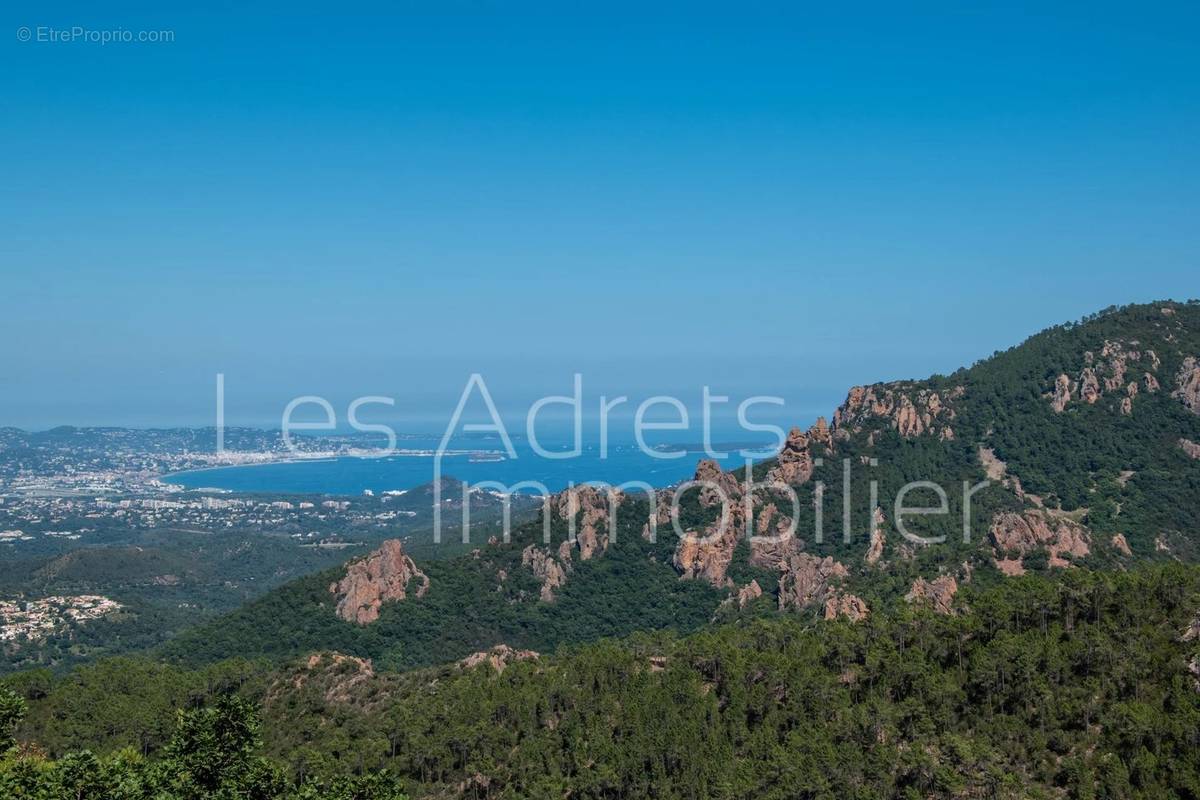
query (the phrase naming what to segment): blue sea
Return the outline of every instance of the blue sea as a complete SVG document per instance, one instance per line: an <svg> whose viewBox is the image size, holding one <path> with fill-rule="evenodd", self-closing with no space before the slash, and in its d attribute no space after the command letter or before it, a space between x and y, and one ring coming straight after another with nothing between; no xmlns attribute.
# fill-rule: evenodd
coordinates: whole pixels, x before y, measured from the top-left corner
<svg viewBox="0 0 1200 800"><path fill-rule="evenodd" d="M510 486L521 481L538 481L554 493L574 484L599 481L615 484L639 479L659 488L693 477L698 460L708 457L699 443L662 445L660 449L686 453L679 458L655 458L632 443L610 444L606 457L601 458L599 446L584 446L580 456L561 459L541 458L524 440L513 440L516 459L506 455L499 440L478 439L453 442L442 457L441 475L472 483L487 480L498 481ZM384 457L342 457L317 460L215 468L173 474L163 480L193 489L216 489L240 492L358 495L368 490L375 493L408 489L431 482L434 478L434 452L439 442L433 437L427 440L409 438L399 441L396 454ZM713 442L714 451L728 453L717 460L727 469L743 467L747 460L738 450L760 451L754 461L766 457L760 452L774 442L744 441ZM545 444L545 449L560 450L562 445Z"/></svg>

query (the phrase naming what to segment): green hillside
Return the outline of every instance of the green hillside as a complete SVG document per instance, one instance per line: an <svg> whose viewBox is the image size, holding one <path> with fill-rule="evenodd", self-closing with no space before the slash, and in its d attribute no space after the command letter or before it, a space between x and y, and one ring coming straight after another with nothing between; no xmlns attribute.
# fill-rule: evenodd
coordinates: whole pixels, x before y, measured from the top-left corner
<svg viewBox="0 0 1200 800"><path fill-rule="evenodd" d="M947 578L984 587L1005 579L1000 568L1047 574L1066 568L1125 569L1138 560L1195 559L1200 553L1200 461L1187 455L1180 440L1200 441L1200 407L1188 408L1185 359L1200 353L1200 305L1165 302L1110 310L1076 323L1057 326L952 375L854 388L829 429L809 430L806 456L824 460L796 483L798 552L835 559L847 574L834 580L826 596L860 598L872 611L900 604L917 579ZM569 577L552 603L539 599L538 580L521 558L526 547L541 540L540 521L518 528L511 544L477 544L479 553L419 564L431 581L424 597L385 604L377 621L362 627L337 618L329 585L344 573L339 568L295 581L226 616L177 636L162 653L170 660L194 665L236 656L282 659L329 648L395 669L443 663L498 643L544 651L567 644L647 630L692 631L715 619L777 612L781 571L753 563L747 541L730 542L730 563L718 580L683 579L675 562L679 539L665 524L655 544L641 537L650 509L640 498L630 497L618 508L618 540L590 560L574 559ZM894 531L892 499L911 481L933 481L947 490L946 514L907 517L907 530L918 537L946 537L939 545L914 544ZM1069 548L1052 541L1015 544L994 531L1003 519L1020 529L1022 519L1074 544ZM684 496L680 518L688 530L703 531L720 514L693 490ZM765 593L742 610L721 602L753 580ZM875 484L884 540L871 558L871 483ZM851 464L849 542L842 536L843 470ZM769 503L791 508L780 492L759 490L755 522ZM964 541L964 486L991 483L969 497L970 541ZM567 538L567 522L556 513L549 555ZM823 484L823 541L816 540L817 485ZM1053 396L1059 375L1066 375L1069 396L1058 410ZM932 505L933 492L917 489L906 505ZM760 482L781 464L776 459L754 467ZM787 612L820 617L821 603ZM1089 375L1099 388L1088 402Z"/></svg>
<svg viewBox="0 0 1200 800"><path fill-rule="evenodd" d="M643 797L706 798L1147 798L1196 797L1200 790L1200 618L1200 568L1171 564L1112 574L1078 569L1014 579L985 590L967 589L962 613L948 616L908 607L872 615L865 623L809 623L796 615L724 625L685 638L645 634L565 650L550 657L508 652L469 668L460 664L396 674L339 654L319 654L269 670L244 662L228 662L198 671L138 661L101 662L56 682L31 673L8 681L30 703L30 715L17 734L63 760L51 765L35 755L0 760L0 789L37 781L73 792L79 785L151 787L154 763L169 773L180 768L172 708L193 707L224 714L232 694L257 708L267 762L258 772L321 782L384 768L414 797L577 798ZM101 754L134 747L122 757L80 762L62 754L85 746ZM256 786L242 759L227 769L244 793Z"/></svg>

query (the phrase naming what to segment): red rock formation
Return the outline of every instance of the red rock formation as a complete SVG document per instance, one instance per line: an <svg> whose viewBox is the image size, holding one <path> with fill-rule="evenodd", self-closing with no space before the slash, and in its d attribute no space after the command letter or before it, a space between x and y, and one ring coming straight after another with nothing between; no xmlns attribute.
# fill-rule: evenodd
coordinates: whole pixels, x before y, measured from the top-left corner
<svg viewBox="0 0 1200 800"><path fill-rule="evenodd" d="M1056 380L1051 403L1053 410L1057 413L1061 413L1072 398L1072 387L1069 377L1065 374L1060 374Z"/></svg>
<svg viewBox="0 0 1200 800"><path fill-rule="evenodd" d="M1137 395L1139 388L1137 381L1125 381L1130 362L1143 362L1143 355L1149 361L1152 370L1156 370L1160 363L1158 356L1151 350L1141 351L1131 348L1138 342L1106 341L1100 353L1102 360L1098 362L1090 351L1083 354L1085 366L1079 376L1079 384L1073 385L1067 375L1058 375L1053 392L1049 395L1054 412L1062 412L1072 399L1073 394L1077 389L1079 400L1091 404L1096 403L1103 394L1124 391L1125 395L1118 403L1120 412L1127 415L1133 412L1133 398ZM1157 379L1149 372L1144 372L1142 381L1147 392L1153 392L1159 388Z"/></svg>
<svg viewBox="0 0 1200 800"><path fill-rule="evenodd" d="M824 619L833 620L840 616L844 616L854 623L860 622L868 616L869 609L865 601L853 594L834 594L825 601L824 612Z"/></svg>
<svg viewBox="0 0 1200 800"><path fill-rule="evenodd" d="M1123 534L1117 533L1111 539L1111 543L1114 548L1123 555L1128 557L1133 555L1126 539Z"/></svg>
<svg viewBox="0 0 1200 800"><path fill-rule="evenodd" d="M872 526L869 544L865 559L868 564L876 564L882 556L886 539L883 529L884 518L882 510L878 505L872 514Z"/></svg>
<svg viewBox="0 0 1200 800"><path fill-rule="evenodd" d="M907 395L902 395L895 413L895 425L901 436L908 437L916 436L922 433L925 429L924 423L916 409Z"/></svg>
<svg viewBox="0 0 1200 800"><path fill-rule="evenodd" d="M741 488L735 475L728 472L724 472L716 461L708 459L699 461L693 478L695 482L707 484L700 489L699 499L701 506L708 508L717 507L723 504L736 505L736 501L741 495Z"/></svg>
<svg viewBox="0 0 1200 800"><path fill-rule="evenodd" d="M719 530L719 523L715 523L702 535L691 532L682 538L677 546L673 561L684 579L702 578L717 587L727 585L728 581L726 574L739 538L738 526L730 521L723 530Z"/></svg>
<svg viewBox="0 0 1200 800"><path fill-rule="evenodd" d="M670 490L656 492L656 506L654 535L657 536L658 532L671 523L672 519L678 515L678 508L673 508L671 502L672 494ZM652 539L651 524L648 522L643 525L642 538L648 541Z"/></svg>
<svg viewBox="0 0 1200 800"><path fill-rule="evenodd" d="M785 515L779 514L774 503L768 503L759 512L755 522L757 535L750 542L750 563L761 568L776 570L780 570L789 556L803 550L805 543L791 531L792 520Z"/></svg>
<svg viewBox="0 0 1200 800"><path fill-rule="evenodd" d="M502 673L510 664L521 661L538 660L541 655L535 651L515 649L506 644L501 643L488 650L476 652L464 658L457 663L462 669L470 669L485 663L489 664L495 672Z"/></svg>
<svg viewBox="0 0 1200 800"><path fill-rule="evenodd" d="M749 584L739 589L735 596L731 598L739 609L743 609L750 603L762 596L763 592L756 580L752 580Z"/></svg>
<svg viewBox="0 0 1200 800"><path fill-rule="evenodd" d="M938 613L948 615L952 613L953 599L958 589L957 582L953 576L943 575L930 582L918 577L905 597L908 602L916 602L927 603Z"/></svg>
<svg viewBox="0 0 1200 800"><path fill-rule="evenodd" d="M836 593L830 584L832 580L848 577L849 573L845 567L831 557L820 558L804 553L799 553L788 558L780 578L778 603L781 610L792 608L799 609L814 604L825 602Z"/></svg>
<svg viewBox="0 0 1200 800"><path fill-rule="evenodd" d="M810 451L810 437L797 427L792 427L783 448L777 457L777 465L767 474L770 481L793 485L803 484L811 478L814 470L814 463Z"/></svg>
<svg viewBox="0 0 1200 800"><path fill-rule="evenodd" d="M1088 367L1082 370L1079 377L1079 395L1081 400L1089 404L1093 404L1099 399L1100 393L1100 386L1095 372L1092 368Z"/></svg>
<svg viewBox="0 0 1200 800"><path fill-rule="evenodd" d="M336 612L341 619L361 625L369 624L378 618L380 608L384 602L407 599L408 585L414 578L421 583L414 595L419 599L428 591L430 583L428 578L403 551L400 540L386 540L378 549L362 559L350 564L343 579L330 585L329 591L337 597Z"/></svg>
<svg viewBox="0 0 1200 800"><path fill-rule="evenodd" d="M721 493L712 486L701 489L700 502L710 508L721 506L724 492L724 514L708 525L701 534L690 530L680 539L672 561L684 579L702 578L717 586L728 585L726 574L744 526L744 503L742 499L742 487L731 473L722 472L715 461L703 460L698 465L694 480L705 481L720 487Z"/></svg>
<svg viewBox="0 0 1200 800"><path fill-rule="evenodd" d="M953 432L944 422L954 419L956 413L947 401L961 397L964 387L955 387L944 400L938 393L907 383L894 383L865 387L852 387L843 403L834 413L834 436L840 438L859 431L873 419L886 419L903 437L914 437L926 432L935 433L943 440L953 437Z"/></svg>
<svg viewBox="0 0 1200 800"><path fill-rule="evenodd" d="M569 488L550 498L550 510L564 520L576 520L575 536L579 559L585 561L605 551L609 544L610 511L616 512L624 498L622 493L616 491L610 496L608 492L589 485L582 485Z"/></svg>
<svg viewBox="0 0 1200 800"><path fill-rule="evenodd" d="M522 564L530 569L541 582L540 599L545 602L552 602L555 598L555 590L564 585L567 579L567 569L550 555L548 551L534 544L530 544L522 552Z"/></svg>
<svg viewBox="0 0 1200 800"><path fill-rule="evenodd" d="M824 450L826 454L832 454L833 450L833 441L832 432L823 416L820 416L809 430L808 435L811 445L820 445Z"/></svg>
<svg viewBox="0 0 1200 800"><path fill-rule="evenodd" d="M1200 414L1200 368L1195 357L1186 357L1176 375L1175 385L1176 387L1171 396L1180 399L1193 414Z"/></svg>
<svg viewBox="0 0 1200 800"><path fill-rule="evenodd" d="M1090 552L1090 536L1084 527L1070 520L1052 517L1048 512L1038 509L1029 509L1021 513L1004 512L994 516L990 534L998 552L997 566L1008 574L1019 574L1023 571L1022 558L1035 550L1044 549L1048 554L1050 567L1068 567L1071 563L1061 556L1066 553L1078 558ZM1007 556L1011 553L1016 553L1015 559Z"/></svg>

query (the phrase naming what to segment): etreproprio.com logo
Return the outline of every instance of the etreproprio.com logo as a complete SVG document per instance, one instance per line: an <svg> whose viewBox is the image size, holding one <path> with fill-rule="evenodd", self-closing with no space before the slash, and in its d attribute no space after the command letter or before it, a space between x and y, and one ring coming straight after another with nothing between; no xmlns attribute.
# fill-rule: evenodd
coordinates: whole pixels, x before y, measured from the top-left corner
<svg viewBox="0 0 1200 800"><path fill-rule="evenodd" d="M80 43L106 45L110 44L157 43L171 43L175 41L175 32L171 30L133 30L122 28L99 29L82 26L61 27L45 26L21 26L16 31L16 39L21 42L64 44Z"/></svg>

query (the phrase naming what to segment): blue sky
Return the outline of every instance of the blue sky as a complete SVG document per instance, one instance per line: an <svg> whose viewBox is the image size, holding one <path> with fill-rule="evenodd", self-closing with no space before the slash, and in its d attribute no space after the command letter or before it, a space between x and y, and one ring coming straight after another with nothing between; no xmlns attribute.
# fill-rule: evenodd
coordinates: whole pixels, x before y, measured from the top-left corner
<svg viewBox="0 0 1200 800"><path fill-rule="evenodd" d="M482 371L505 410L518 410L540 393L569 391L572 371L585 373L585 395L670 393L697 400L703 383L735 398L776 393L789 401L779 416L804 422L831 409L850 384L952 370L1050 325L1115 303L1195 296L1200 202L1200 12L1194 4L1118 5L862 4L842 13L826 4L597 4L441 3L343 7L254 4L41 4L6 3L0 35L0 146L5 154L0 206L0 425L209 423L215 372L225 372L230 421L269 423L295 394L325 394L339 406L364 393L396 397L396 417L416 429L448 415L469 373ZM171 44L16 41L20 27L173 30Z"/></svg>

